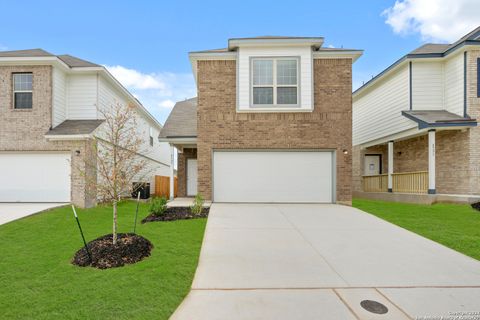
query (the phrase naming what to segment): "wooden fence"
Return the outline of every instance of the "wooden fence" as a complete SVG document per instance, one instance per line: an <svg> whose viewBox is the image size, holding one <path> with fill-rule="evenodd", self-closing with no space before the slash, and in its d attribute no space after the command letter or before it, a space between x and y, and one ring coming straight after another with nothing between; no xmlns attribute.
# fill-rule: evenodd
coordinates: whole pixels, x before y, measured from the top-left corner
<svg viewBox="0 0 480 320"><path fill-rule="evenodd" d="M155 176L155 196L169 198L170 194L170 177L164 176L157 176L159 175ZM177 197L178 189L178 180L176 176L174 179L174 196Z"/></svg>
<svg viewBox="0 0 480 320"><path fill-rule="evenodd" d="M416 172L396 173L392 174L392 192L423 194L428 192L428 171L420 171ZM388 174L380 174L382 175L366 176L363 177L363 191L368 192L388 192Z"/></svg>

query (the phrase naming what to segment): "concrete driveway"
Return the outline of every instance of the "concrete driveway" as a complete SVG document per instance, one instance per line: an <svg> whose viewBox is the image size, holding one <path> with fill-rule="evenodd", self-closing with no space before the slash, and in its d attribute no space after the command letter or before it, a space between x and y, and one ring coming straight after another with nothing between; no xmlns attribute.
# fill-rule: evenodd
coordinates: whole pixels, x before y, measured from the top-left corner
<svg viewBox="0 0 480 320"><path fill-rule="evenodd" d="M480 262L354 208L336 205L294 204L212 204L199 263L191 291L171 319L413 319L419 317L463 316L466 320L469 312L476 312L480 320ZM360 306L363 300L371 300L382 303L389 310L382 314L371 313Z"/></svg>
<svg viewBox="0 0 480 320"><path fill-rule="evenodd" d="M0 203L0 225L40 212L49 209L65 205L68 203Z"/></svg>

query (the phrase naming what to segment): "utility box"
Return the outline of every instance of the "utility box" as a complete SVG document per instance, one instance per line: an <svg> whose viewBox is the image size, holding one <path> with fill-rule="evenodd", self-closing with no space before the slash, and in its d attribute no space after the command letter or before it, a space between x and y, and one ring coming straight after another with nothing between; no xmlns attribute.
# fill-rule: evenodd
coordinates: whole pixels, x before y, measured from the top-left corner
<svg viewBox="0 0 480 320"><path fill-rule="evenodd" d="M136 198L138 197L138 193L140 193L140 198L143 199L148 199L150 196L150 183L135 182L134 181L133 186L132 198Z"/></svg>

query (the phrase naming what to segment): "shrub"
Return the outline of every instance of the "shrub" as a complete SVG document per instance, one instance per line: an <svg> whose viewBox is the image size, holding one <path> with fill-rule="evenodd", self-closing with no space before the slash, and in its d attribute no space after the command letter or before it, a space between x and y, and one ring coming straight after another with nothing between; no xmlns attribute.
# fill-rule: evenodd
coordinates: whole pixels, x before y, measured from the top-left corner
<svg viewBox="0 0 480 320"><path fill-rule="evenodd" d="M151 199L150 204L150 212L155 215L157 216L161 216L164 215L167 208L167 199L164 197L155 197Z"/></svg>
<svg viewBox="0 0 480 320"><path fill-rule="evenodd" d="M193 215L200 215L202 211L203 207L204 201L203 197L199 194L198 193L195 197L193 205L190 208Z"/></svg>

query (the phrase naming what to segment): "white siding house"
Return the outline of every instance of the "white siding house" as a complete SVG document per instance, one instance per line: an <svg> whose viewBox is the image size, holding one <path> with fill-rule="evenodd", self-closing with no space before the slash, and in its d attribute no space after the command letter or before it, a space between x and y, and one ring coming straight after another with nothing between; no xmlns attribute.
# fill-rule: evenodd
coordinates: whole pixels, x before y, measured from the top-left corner
<svg viewBox="0 0 480 320"><path fill-rule="evenodd" d="M453 44L426 44L405 55L354 92L353 99L354 191L359 192L380 192L432 194L477 194L480 190L478 186L478 154L475 150L478 142L478 97L480 97L480 86L477 81L480 77L480 50L480 26ZM388 197L382 195L383 200L397 200L399 197Z"/></svg>
<svg viewBox="0 0 480 320"><path fill-rule="evenodd" d="M158 138L162 125L102 66L68 55L54 55L41 49L0 52L0 68L5 64L21 71L19 72L3 69L6 79L14 79L13 74L22 73L24 81L32 83L32 102L22 107L33 112L20 113L10 108L3 108L3 119L23 116L21 129L9 130L11 136L0 144L0 163L32 163L28 171L20 166L10 172L4 171L3 176L12 178L16 184L12 191L0 190L0 201L31 201L72 202L80 206L86 207L94 205L97 199L88 189L87 174L95 181L100 176L93 170L81 173L78 168L85 168L85 159L95 159L93 154L94 138L102 139L103 115L101 111L118 105L132 105L136 111L137 134L144 142L137 154L138 159L146 160L147 169L137 177L137 182L149 182L151 194L155 191L155 175L170 176L170 149L167 143L159 143ZM4 82L5 92L13 93L11 84ZM35 184L30 181L33 176L37 179ZM20 139L23 143L9 143ZM2 126L11 125L3 122ZM35 170L35 175L30 173Z"/></svg>
<svg viewBox="0 0 480 320"><path fill-rule="evenodd" d="M409 72L408 65L404 65L395 72L385 78L383 82L378 84L375 88L369 88L354 98L353 113L353 145L360 144L381 138L395 132L400 132L411 128L416 125L401 115L401 111L409 109Z"/></svg>

